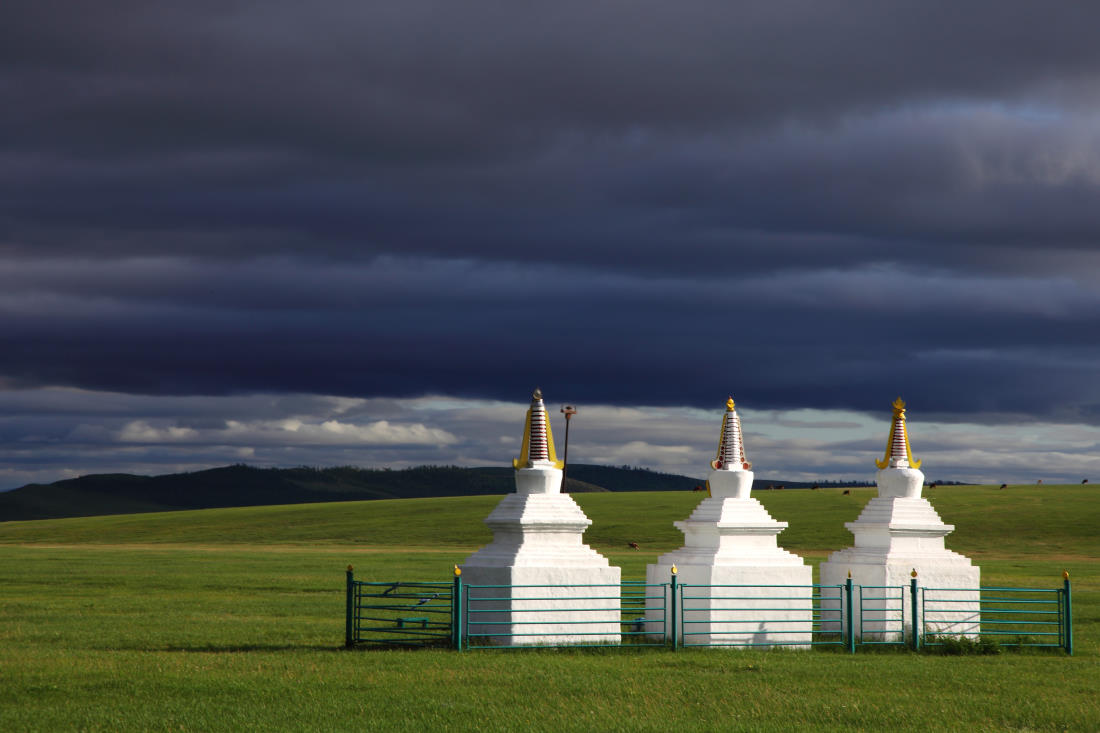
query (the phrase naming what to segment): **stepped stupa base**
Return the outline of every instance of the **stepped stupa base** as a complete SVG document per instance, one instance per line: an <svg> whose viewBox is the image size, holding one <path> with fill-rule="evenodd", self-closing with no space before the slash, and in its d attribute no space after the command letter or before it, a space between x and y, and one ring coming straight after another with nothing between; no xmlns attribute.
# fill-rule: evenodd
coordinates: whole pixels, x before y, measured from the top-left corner
<svg viewBox="0 0 1100 733"><path fill-rule="evenodd" d="M812 639L811 628L813 617L811 589L812 568L803 564L800 558L792 555L790 564L766 565L755 559L744 565L693 564L689 555L674 552L660 557L657 563L647 566L647 584L669 583L673 564L677 569L678 601L680 618L675 631L684 645L735 646L808 646ZM647 610L646 632L655 635L665 632L663 612L655 607ZM668 590L665 591L665 608L669 608Z"/></svg>
<svg viewBox="0 0 1100 733"><path fill-rule="evenodd" d="M774 520L759 501L749 496L754 473L744 468L739 425L731 398L728 404L718 464L724 466L711 472L708 481L712 495L702 501L687 520L673 523L685 534L685 546L659 557L656 563L647 566L647 585L670 584L673 566L677 569L676 579L677 629L668 628L672 600L670 588L664 590L664 606L660 606L660 591L650 588L646 614L646 633L675 635L686 645L729 646L808 646L813 639L812 570L800 557L777 546L777 536L788 524ZM726 468L725 457L736 456L733 470ZM732 426L728 442L724 437Z"/></svg>
<svg viewBox="0 0 1100 733"><path fill-rule="evenodd" d="M945 538L955 527L944 523L928 500L921 495L925 478L911 454L906 427L905 404L900 397L893 404L893 423L885 454L876 477L878 491L855 521L844 525L854 535L854 546L834 553L820 566L821 585L843 586L850 576L854 587L851 614L854 636L871 641L899 641L912 638L914 625L925 634L945 634L975 638L980 632L980 570L966 557L945 548ZM842 614L843 590L822 589L823 631L846 632L847 614ZM914 619L911 580L915 571L919 587Z"/></svg>
<svg viewBox="0 0 1100 733"><path fill-rule="evenodd" d="M466 598L464 635L475 639L477 645L515 646L522 645L618 644L621 640L620 610L621 568L610 566L607 559L582 542L583 533L591 523L571 496L559 493L563 472L549 459L528 460L526 455L516 471L516 492L505 496L485 521L493 533L493 541L469 557L461 566ZM536 416L527 422L543 421L541 398L537 400Z"/></svg>
<svg viewBox="0 0 1100 733"><path fill-rule="evenodd" d="M468 562L463 567L463 581L469 586L501 586L484 588L468 587L467 634L479 636L478 643L503 646L540 645L618 644L621 640L620 609L621 570L617 567L479 567Z"/></svg>

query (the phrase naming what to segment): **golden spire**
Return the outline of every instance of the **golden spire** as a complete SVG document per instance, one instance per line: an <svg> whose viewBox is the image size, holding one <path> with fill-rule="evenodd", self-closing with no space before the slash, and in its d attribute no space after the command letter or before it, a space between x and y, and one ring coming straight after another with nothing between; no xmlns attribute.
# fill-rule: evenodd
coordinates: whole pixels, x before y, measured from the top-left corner
<svg viewBox="0 0 1100 733"><path fill-rule="evenodd" d="M897 465L904 460L911 468L919 469L923 461L913 460L907 434L905 411L906 404L900 396L892 403L893 411L893 418L890 435L887 442L884 459L875 461L877 467L883 469L891 465Z"/></svg>
<svg viewBox="0 0 1100 733"><path fill-rule="evenodd" d="M532 467L535 461L549 461L555 467L561 469L564 462L557 460L549 418L544 405L541 390L536 388L532 394L531 405L527 412L520 458L513 459L513 465L516 469Z"/></svg>

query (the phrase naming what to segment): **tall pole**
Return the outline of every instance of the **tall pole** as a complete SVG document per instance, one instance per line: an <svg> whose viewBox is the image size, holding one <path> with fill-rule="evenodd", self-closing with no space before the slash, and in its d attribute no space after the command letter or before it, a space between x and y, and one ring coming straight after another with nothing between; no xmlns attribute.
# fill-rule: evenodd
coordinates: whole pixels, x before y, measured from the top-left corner
<svg viewBox="0 0 1100 733"><path fill-rule="evenodd" d="M576 407L572 405L564 405L561 410L565 417L566 424L565 435L563 463L562 491L567 493L567 485L566 483L568 464L569 426L571 417L577 413Z"/></svg>
<svg viewBox="0 0 1100 733"><path fill-rule="evenodd" d="M1063 590L1064 598L1065 638L1065 649L1068 656L1073 654L1072 608L1071 603L1071 590L1068 570L1064 570L1063 574L1064 582Z"/></svg>

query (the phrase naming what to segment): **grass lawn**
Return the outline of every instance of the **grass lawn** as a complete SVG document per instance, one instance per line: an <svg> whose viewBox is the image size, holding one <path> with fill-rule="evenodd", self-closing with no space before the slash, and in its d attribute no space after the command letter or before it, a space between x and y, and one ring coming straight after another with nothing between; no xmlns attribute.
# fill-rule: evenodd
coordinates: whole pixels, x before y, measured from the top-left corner
<svg viewBox="0 0 1100 733"><path fill-rule="evenodd" d="M945 521L957 525L947 544L981 564L983 583L1056 588L1066 567L1074 581L1075 656L1049 651L954 657L884 651L847 655L830 651L630 650L563 650L459 653L448 650L343 650L343 567L353 564L360 579L448 580L451 567L490 539L482 521L500 497L473 497L232 509L0 524L0 730L561 730L608 731L849 729L894 730L1100 730L1100 585L1096 577L1100 545L1096 488L1076 487L936 488L930 498ZM631 579L643 579L646 564L682 542L671 521L686 517L700 498L698 493L579 494L575 497L595 523L585 537ZM842 522L853 520L875 490L765 492L756 493L776 518L791 523L779 543L815 563L852 541Z"/></svg>

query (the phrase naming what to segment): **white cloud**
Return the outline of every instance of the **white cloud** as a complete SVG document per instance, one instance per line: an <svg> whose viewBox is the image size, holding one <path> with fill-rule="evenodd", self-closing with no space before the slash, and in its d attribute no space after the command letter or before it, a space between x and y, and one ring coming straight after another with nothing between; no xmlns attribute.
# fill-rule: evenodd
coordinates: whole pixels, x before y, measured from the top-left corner
<svg viewBox="0 0 1100 733"><path fill-rule="evenodd" d="M119 433L119 441L123 442L146 443L167 443L185 441L192 441L199 437L199 432L190 428L174 426L154 427L142 419L125 424Z"/></svg>
<svg viewBox="0 0 1100 733"><path fill-rule="evenodd" d="M384 446L397 445L420 446L449 446L459 441L453 434L445 430L429 427L421 423L402 423L382 420L358 424L331 419L317 422L308 422L296 417L283 420L271 421L253 421L227 420L223 429L202 431L202 435L213 441L226 441L238 444L246 442L268 445L341 445Z"/></svg>

